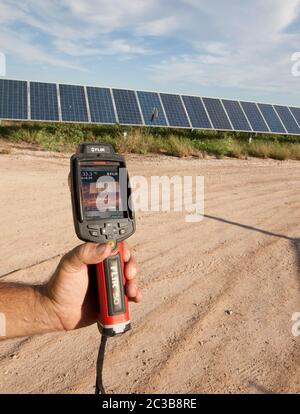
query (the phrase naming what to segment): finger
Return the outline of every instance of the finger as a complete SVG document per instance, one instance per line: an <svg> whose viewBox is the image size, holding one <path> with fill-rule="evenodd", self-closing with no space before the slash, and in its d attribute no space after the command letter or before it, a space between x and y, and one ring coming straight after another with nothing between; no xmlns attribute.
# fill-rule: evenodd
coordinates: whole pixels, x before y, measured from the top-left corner
<svg viewBox="0 0 300 414"><path fill-rule="evenodd" d="M128 281L125 288L126 294L129 300L137 303L140 302L142 298L142 294L135 281Z"/></svg>
<svg viewBox="0 0 300 414"><path fill-rule="evenodd" d="M128 262L130 260L131 254L129 244L125 241L122 242L123 250L123 254L124 262Z"/></svg>
<svg viewBox="0 0 300 414"><path fill-rule="evenodd" d="M136 296L134 299L134 302L137 303L141 302L143 296L141 291L142 290L138 289Z"/></svg>
<svg viewBox="0 0 300 414"><path fill-rule="evenodd" d="M131 281L128 281L126 284L125 291L126 289L126 294L129 299L134 299L136 297L138 290L138 288L135 280Z"/></svg>
<svg viewBox="0 0 300 414"><path fill-rule="evenodd" d="M131 302L137 303L141 302L142 298L142 294L140 290L141 289L137 289L136 295L132 297L128 297L128 300Z"/></svg>
<svg viewBox="0 0 300 414"><path fill-rule="evenodd" d="M65 256L63 258L61 264L66 270L66 268L70 271L76 271L80 270L83 266L91 264L95 264L99 263L109 256L111 252L111 247L107 244L84 243L78 246L70 252Z"/></svg>
<svg viewBox="0 0 300 414"><path fill-rule="evenodd" d="M136 261L134 256L131 256L130 260L126 263L125 264L124 272L127 280L133 280L136 276L138 272L138 265Z"/></svg>

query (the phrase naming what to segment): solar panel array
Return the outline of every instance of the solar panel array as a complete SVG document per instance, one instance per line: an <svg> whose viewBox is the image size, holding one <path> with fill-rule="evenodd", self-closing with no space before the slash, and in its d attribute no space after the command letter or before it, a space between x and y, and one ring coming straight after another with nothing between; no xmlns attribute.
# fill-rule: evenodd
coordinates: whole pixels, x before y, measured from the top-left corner
<svg viewBox="0 0 300 414"><path fill-rule="evenodd" d="M216 130L300 135L300 108L279 105L185 95L96 87L25 81L0 79L0 120L24 120L66 122L79 122L103 124L110 124L133 125Z"/></svg>

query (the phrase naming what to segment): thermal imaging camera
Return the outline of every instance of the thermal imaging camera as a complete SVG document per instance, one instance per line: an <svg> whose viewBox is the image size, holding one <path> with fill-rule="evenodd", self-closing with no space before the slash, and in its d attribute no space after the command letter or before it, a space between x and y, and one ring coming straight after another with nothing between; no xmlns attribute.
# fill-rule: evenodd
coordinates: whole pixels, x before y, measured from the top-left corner
<svg viewBox="0 0 300 414"><path fill-rule="evenodd" d="M128 301L124 289L125 283L122 241L131 236L135 231L135 221L133 209L131 203L131 191L127 168L124 157L116 153L111 145L95 143L84 143L79 146L78 152L72 156L70 161L72 206L75 230L78 238L86 242L103 243L110 242L112 249L111 256L95 266L97 281L99 301L98 326L102 334L109 337L122 334L131 328L128 307Z"/></svg>

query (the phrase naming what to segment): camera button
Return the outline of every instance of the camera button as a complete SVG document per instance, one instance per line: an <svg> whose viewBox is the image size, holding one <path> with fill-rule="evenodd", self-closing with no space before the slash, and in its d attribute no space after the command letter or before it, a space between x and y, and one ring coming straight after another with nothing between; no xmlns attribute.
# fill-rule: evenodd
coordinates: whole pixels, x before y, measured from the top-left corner
<svg viewBox="0 0 300 414"><path fill-rule="evenodd" d="M99 228L99 226L95 225L88 225L87 228L91 230L98 230Z"/></svg>

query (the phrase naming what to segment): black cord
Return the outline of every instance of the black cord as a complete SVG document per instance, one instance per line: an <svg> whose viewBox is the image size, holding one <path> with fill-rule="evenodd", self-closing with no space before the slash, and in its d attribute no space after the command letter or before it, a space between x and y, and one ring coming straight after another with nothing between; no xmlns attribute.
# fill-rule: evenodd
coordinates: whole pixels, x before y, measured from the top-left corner
<svg viewBox="0 0 300 414"><path fill-rule="evenodd" d="M104 363L105 349L107 340L106 336L102 335L100 344L99 349L96 367L96 377L95 394L105 394L105 390L103 384L103 367Z"/></svg>

